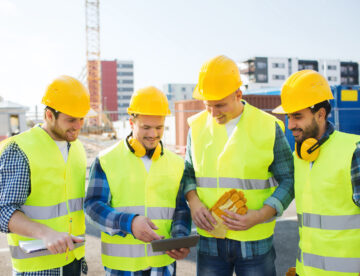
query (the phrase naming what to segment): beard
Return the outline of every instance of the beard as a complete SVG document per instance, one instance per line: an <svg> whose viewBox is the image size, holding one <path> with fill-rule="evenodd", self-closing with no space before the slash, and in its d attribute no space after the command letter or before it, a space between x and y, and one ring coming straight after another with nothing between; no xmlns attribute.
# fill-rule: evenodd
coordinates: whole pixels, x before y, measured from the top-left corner
<svg viewBox="0 0 360 276"><path fill-rule="evenodd" d="M76 140L78 136L78 132L76 135L69 135L71 134L67 132L71 129L69 129L65 130L61 129L56 121L54 125L50 129L52 133L56 138L60 140L64 140L68 142L71 142ZM76 134L76 130L73 130L73 134L75 132Z"/></svg>
<svg viewBox="0 0 360 276"><path fill-rule="evenodd" d="M295 137L295 141L298 143L302 143L304 141L309 138L315 138L318 136L319 132L319 126L316 121L315 118L313 118L311 124L303 129L290 129L293 130L297 130L302 132L302 133L301 137Z"/></svg>

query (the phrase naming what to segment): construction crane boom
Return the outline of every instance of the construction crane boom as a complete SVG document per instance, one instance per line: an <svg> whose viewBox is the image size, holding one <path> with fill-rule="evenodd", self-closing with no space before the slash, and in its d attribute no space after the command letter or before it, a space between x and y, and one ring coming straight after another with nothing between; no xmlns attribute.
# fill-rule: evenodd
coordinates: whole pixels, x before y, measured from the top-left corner
<svg viewBox="0 0 360 276"><path fill-rule="evenodd" d="M87 81L88 87L90 94L90 100L91 108L98 113L98 116L90 119L90 126L101 126L102 101L101 92L101 70L100 47L100 31L99 0L86 0L86 39L87 53L86 51L87 59Z"/></svg>

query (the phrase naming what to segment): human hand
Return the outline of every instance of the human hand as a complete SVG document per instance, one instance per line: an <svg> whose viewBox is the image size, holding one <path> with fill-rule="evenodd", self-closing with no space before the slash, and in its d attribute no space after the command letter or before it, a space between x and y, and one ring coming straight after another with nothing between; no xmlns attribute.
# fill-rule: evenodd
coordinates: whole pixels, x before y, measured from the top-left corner
<svg viewBox="0 0 360 276"><path fill-rule="evenodd" d="M236 213L232 212L228 210L224 210L224 212L229 216L221 216L224 221L223 223L231 230L246 230L261 222L260 214L258 210L251 210L249 209L245 215L240 215Z"/></svg>
<svg viewBox="0 0 360 276"><path fill-rule="evenodd" d="M58 232L50 228L45 232L43 239L42 237L42 239L48 250L53 254L58 254L65 253L67 249L72 250L74 249L74 245L73 241L76 242L82 242L83 240L79 238L71 236L67 233L63 232Z"/></svg>
<svg viewBox="0 0 360 276"><path fill-rule="evenodd" d="M133 220L131 228L134 237L144 242L150 242L153 240L159 240L163 238L154 232L153 229L157 231L158 228L150 219L144 216L136 216Z"/></svg>
<svg viewBox="0 0 360 276"><path fill-rule="evenodd" d="M217 223L213 216L212 216L210 212L205 206L199 199L195 200L195 199L190 202L189 202L191 213L192 220L193 220L196 225L197 226L207 231L211 231L214 229L213 225Z"/></svg>
<svg viewBox="0 0 360 276"><path fill-rule="evenodd" d="M185 258L186 258L190 251L190 249L188 248L182 248L178 249L174 249L169 251L166 251L166 255L167 254L172 258L176 260L181 260Z"/></svg>

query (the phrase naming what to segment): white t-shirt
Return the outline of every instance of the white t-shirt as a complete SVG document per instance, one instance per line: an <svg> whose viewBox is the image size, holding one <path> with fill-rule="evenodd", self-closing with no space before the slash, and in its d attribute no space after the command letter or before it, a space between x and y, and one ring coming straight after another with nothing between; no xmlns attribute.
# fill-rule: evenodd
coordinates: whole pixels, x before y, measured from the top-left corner
<svg viewBox="0 0 360 276"><path fill-rule="evenodd" d="M68 154L68 142L66 141L55 141L55 142L59 148L60 151L64 159L65 163L67 162Z"/></svg>
<svg viewBox="0 0 360 276"><path fill-rule="evenodd" d="M141 158L147 171L148 173L149 171L151 166L152 160L146 155L142 157Z"/></svg>
<svg viewBox="0 0 360 276"><path fill-rule="evenodd" d="M226 130L227 130L228 138L230 137L234 130L241 117L241 113L238 117L236 117L225 124Z"/></svg>

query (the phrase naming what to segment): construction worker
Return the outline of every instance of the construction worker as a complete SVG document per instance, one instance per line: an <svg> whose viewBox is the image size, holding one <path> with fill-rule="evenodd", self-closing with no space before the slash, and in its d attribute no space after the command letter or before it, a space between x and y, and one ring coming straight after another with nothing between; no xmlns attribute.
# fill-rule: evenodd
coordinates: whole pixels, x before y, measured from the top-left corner
<svg viewBox="0 0 360 276"><path fill-rule="evenodd" d="M11 137L5 142L0 159L0 231L7 233L14 272L14 275L32 276L39 275L80 275L81 270L85 268L84 252L85 218L83 210L83 201L85 193L86 158L84 149L81 143L77 138L84 121L84 117L90 109L90 98L87 89L77 80L68 76L60 76L49 85L42 99L42 103L46 106L44 113L44 123L36 126L18 135ZM48 250L30 253L26 253L20 248L19 243L35 239L41 240Z"/></svg>
<svg viewBox="0 0 360 276"><path fill-rule="evenodd" d="M329 84L321 74L312 70L302 70L291 75L285 82L281 91L281 105L272 112L287 114L288 118L288 127L292 132L296 142L294 159L295 173L295 195L300 239L298 257L296 263L296 275L317 276L331 276L360 275L360 136L336 131L328 119L331 109L330 101L333 97Z"/></svg>
<svg viewBox="0 0 360 276"><path fill-rule="evenodd" d="M253 275L275 275L273 236L276 215L280 216L290 203L293 196L293 159L290 148L282 130L284 124L275 117L260 110L242 100L241 82L239 70L235 62L226 56L217 56L204 63L199 74L199 80L193 94L194 99L203 100L206 109L188 119L190 127L185 160L184 189L191 211L192 219L197 226L200 237L197 254L197 275L233 275L234 269L236 274L244 276ZM227 216L222 217L228 229L225 239L215 238L208 233L214 229L216 221L209 210L221 196L232 188L244 192L249 210L244 216L226 210Z"/></svg>
<svg viewBox="0 0 360 276"><path fill-rule="evenodd" d="M153 252L149 242L163 238L185 236L189 234L191 229L191 216L182 191L180 183L182 178L184 163L183 159L170 151L164 148L161 140L164 130L165 116L170 114L167 98L161 91L154 87L147 87L137 91L132 95L128 112L130 116L129 120L132 131L129 136L99 154L91 168L89 184L85 201L85 208L86 216L101 230L102 252L102 261L107 275L175 275L176 268L175 261L185 258L189 252L188 248L163 252Z"/></svg>

